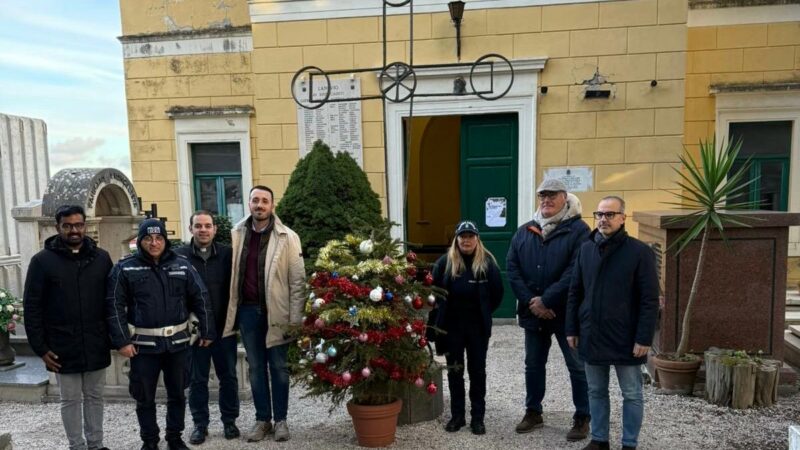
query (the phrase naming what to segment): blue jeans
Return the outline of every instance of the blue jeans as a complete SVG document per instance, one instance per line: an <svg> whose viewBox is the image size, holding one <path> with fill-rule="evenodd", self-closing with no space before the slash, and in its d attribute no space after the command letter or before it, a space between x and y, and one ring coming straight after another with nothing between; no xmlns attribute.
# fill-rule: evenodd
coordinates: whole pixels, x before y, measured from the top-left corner
<svg viewBox="0 0 800 450"><path fill-rule="evenodd" d="M259 305L240 305L237 314L237 318L248 361L250 382L256 413L256 421L270 422L273 418L277 422L286 420L288 411L289 385L289 369L287 363L288 344L266 348L266 337L268 326L266 314Z"/></svg>
<svg viewBox="0 0 800 450"><path fill-rule="evenodd" d="M544 397L546 388L546 366L553 333L555 335L569 371L572 393L572 398L575 409L574 418L584 418L590 416L587 381L583 364L576 351L569 348L564 331L542 331L525 329L525 372L526 394L525 406L527 411L542 413L542 401Z"/></svg>
<svg viewBox="0 0 800 450"><path fill-rule="evenodd" d="M190 353L191 365L189 405L195 427L207 428L209 424L209 392L208 387L210 367L212 359L217 377L219 381L219 406L222 424L234 423L239 415L238 383L236 370L237 356L237 343L235 335L213 342L210 347L193 346Z"/></svg>
<svg viewBox="0 0 800 450"><path fill-rule="evenodd" d="M640 365L614 365L623 399L622 432L622 445L636 447L644 413L644 404L642 388L642 378ZM586 374L588 379L591 414L591 434L594 441L609 442L609 394L608 390L610 365L594 365L586 364Z"/></svg>

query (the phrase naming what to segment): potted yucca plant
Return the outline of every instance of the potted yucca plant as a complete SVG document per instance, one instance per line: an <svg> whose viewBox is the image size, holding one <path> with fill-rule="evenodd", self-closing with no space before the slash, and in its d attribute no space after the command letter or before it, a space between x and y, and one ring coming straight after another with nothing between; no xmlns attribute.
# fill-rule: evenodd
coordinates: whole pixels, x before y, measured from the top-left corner
<svg viewBox="0 0 800 450"><path fill-rule="evenodd" d="M688 350L693 310L704 271L709 236L715 232L726 242L725 225L751 226L745 222L749 217L731 213L736 210L753 209L750 201L736 201L746 193L745 188L754 181L745 179L748 172L749 159L740 167L732 171L741 149L741 141L723 143L717 151L716 141L713 137L710 141L700 141L699 162L688 151L679 158L683 166L675 169L681 178L679 185L683 192L676 193L677 201L667 203L685 210L692 210L690 214L674 218L671 223L689 221L689 228L672 244L676 257L694 241L700 238L700 246L690 293L682 320L681 334L677 350L672 353L660 353L655 357L654 362L662 388L667 392L692 394L695 378L702 359Z"/></svg>

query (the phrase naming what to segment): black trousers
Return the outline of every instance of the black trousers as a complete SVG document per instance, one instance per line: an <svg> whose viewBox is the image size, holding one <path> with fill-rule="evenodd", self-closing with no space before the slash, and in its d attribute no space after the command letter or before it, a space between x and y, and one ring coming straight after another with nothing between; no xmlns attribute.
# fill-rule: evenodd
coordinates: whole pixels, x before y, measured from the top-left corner
<svg viewBox="0 0 800 450"><path fill-rule="evenodd" d="M484 330L480 310L467 310L465 311L449 311L445 325L447 348L445 355L448 366L459 366L448 368L448 380L450 396L452 417L465 417L465 383L464 376L465 356L466 351L466 366L470 384L469 395L471 406L470 416L472 420L483 420L485 415L486 375L486 362L489 338Z"/></svg>
<svg viewBox="0 0 800 450"><path fill-rule="evenodd" d="M157 424L155 398L159 375L162 371L167 395L166 440L170 441L180 438L184 428L186 401L184 390L187 384L187 349L174 353L146 354L138 354L130 360L129 387L130 394L136 401L136 411L140 429L141 441L157 443L159 439L159 428Z"/></svg>

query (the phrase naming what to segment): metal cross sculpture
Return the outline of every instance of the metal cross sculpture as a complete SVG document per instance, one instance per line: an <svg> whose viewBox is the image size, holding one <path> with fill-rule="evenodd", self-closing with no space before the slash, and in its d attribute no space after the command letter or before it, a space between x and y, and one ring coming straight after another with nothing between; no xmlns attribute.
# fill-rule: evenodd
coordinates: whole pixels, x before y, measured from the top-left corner
<svg viewBox="0 0 800 450"><path fill-rule="evenodd" d="M472 63L456 63L413 65L414 43L413 34L414 0L402 0L396 1L382 0L382 37L383 63L382 67L326 71L316 66L305 66L296 72L291 83L292 95L296 103L306 109L317 109L328 103L380 99L382 103L384 124L386 123L386 102L399 103L409 101L409 119L413 118L413 102L416 97L476 96L489 101L500 99L510 91L514 81L513 67L508 59L498 53L490 53L482 56ZM409 46L408 63L398 61L387 63L387 7L402 7L409 6ZM378 73L380 94L330 99L331 89L330 76L343 75L352 76L357 73ZM454 89L450 92L436 92L416 93L417 87L416 71L420 69L437 69L440 68L464 68L465 76L468 68L468 82L460 75L454 81ZM496 65L507 66L510 77L507 85L502 88L495 86ZM488 72L489 80L488 89L477 90L474 79L476 71ZM326 87L323 98L314 98L314 83L323 83ZM405 153L408 158L408 145L413 121L409 121L406 128ZM386 154L386 126L384 126L384 151Z"/></svg>

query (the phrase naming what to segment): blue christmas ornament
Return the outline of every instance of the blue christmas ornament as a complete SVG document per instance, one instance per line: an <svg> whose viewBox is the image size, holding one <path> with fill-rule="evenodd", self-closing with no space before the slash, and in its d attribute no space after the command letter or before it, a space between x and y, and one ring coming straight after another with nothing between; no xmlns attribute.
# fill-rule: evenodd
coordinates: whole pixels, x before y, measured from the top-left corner
<svg viewBox="0 0 800 450"><path fill-rule="evenodd" d="M332 358L336 356L337 355L337 351L335 347L332 346L327 349L327 355Z"/></svg>
<svg viewBox="0 0 800 450"><path fill-rule="evenodd" d="M332 274L332 278L335 279L337 279L339 276L338 272L333 272Z"/></svg>
<svg viewBox="0 0 800 450"><path fill-rule="evenodd" d="M350 316L355 317L357 314L357 307L355 306L350 306L348 310Z"/></svg>
<svg viewBox="0 0 800 450"><path fill-rule="evenodd" d="M393 294L391 292L387 292L384 294L387 302L391 302L393 299Z"/></svg>

